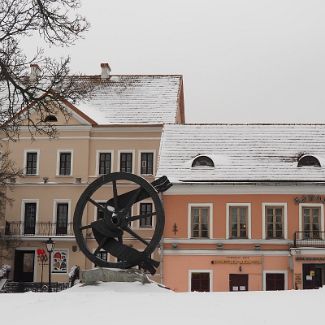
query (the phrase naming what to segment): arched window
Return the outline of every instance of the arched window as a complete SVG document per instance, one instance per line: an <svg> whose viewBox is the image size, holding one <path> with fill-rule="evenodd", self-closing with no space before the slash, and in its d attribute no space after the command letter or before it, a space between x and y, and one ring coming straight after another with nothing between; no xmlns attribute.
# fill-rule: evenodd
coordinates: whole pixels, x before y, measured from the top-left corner
<svg viewBox="0 0 325 325"><path fill-rule="evenodd" d="M193 160L192 167L197 167L201 166L210 167L214 167L214 163L212 159L206 156L198 156Z"/></svg>
<svg viewBox="0 0 325 325"><path fill-rule="evenodd" d="M52 115L48 115L47 117L46 115L45 122L57 122L58 121L56 117L57 116Z"/></svg>
<svg viewBox="0 0 325 325"><path fill-rule="evenodd" d="M321 167L321 165L318 159L315 157L311 155L305 155L301 157L300 157L298 161L298 167L309 166Z"/></svg>

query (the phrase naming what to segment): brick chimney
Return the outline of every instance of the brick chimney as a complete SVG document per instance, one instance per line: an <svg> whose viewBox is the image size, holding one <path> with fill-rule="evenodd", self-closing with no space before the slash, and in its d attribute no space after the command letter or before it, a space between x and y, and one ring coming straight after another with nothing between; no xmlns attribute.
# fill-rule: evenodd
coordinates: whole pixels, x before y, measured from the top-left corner
<svg viewBox="0 0 325 325"><path fill-rule="evenodd" d="M104 80L109 78L110 76L111 69L108 63L101 63L101 79Z"/></svg>
<svg viewBox="0 0 325 325"><path fill-rule="evenodd" d="M41 70L38 64L30 64L30 70L31 68L30 75L30 80L34 80L35 81L37 79L40 74Z"/></svg>

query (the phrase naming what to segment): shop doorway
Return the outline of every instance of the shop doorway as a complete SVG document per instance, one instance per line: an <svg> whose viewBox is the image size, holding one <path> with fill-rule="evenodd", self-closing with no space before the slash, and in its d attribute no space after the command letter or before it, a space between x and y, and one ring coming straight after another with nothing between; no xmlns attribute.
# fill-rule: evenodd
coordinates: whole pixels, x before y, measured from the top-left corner
<svg viewBox="0 0 325 325"><path fill-rule="evenodd" d="M34 265L35 251L21 250L16 250L15 253L14 277L14 282L33 282L34 278Z"/></svg>
<svg viewBox="0 0 325 325"><path fill-rule="evenodd" d="M325 264L303 264L303 289L317 289L321 287L325 284Z"/></svg>
<svg viewBox="0 0 325 325"><path fill-rule="evenodd" d="M248 291L248 274L229 274L229 291Z"/></svg>

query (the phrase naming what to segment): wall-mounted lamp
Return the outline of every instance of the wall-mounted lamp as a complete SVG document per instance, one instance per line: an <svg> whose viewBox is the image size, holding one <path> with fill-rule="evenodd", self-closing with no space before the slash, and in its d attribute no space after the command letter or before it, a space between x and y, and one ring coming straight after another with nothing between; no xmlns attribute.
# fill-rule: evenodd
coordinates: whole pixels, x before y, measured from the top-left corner
<svg viewBox="0 0 325 325"><path fill-rule="evenodd" d="M223 243L217 243L217 249L223 249Z"/></svg>
<svg viewBox="0 0 325 325"><path fill-rule="evenodd" d="M177 247L177 243L172 243L172 248L176 249Z"/></svg>
<svg viewBox="0 0 325 325"><path fill-rule="evenodd" d="M176 235L178 231L178 227L176 223L174 223L173 226L172 230L174 233L174 235Z"/></svg>
<svg viewBox="0 0 325 325"><path fill-rule="evenodd" d="M242 266L240 264L239 268L239 272L242 272Z"/></svg>
<svg viewBox="0 0 325 325"><path fill-rule="evenodd" d="M43 177L43 181L45 185L48 181L50 179L47 177Z"/></svg>
<svg viewBox="0 0 325 325"><path fill-rule="evenodd" d="M253 247L255 247L255 250L260 250L261 249L261 245L259 244L257 244Z"/></svg>

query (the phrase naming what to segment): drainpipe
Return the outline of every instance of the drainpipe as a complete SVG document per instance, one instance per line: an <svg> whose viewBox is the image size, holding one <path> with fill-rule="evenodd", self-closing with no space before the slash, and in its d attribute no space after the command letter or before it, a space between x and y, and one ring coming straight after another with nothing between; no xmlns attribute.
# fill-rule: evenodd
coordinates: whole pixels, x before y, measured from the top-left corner
<svg viewBox="0 0 325 325"><path fill-rule="evenodd" d="M164 286L163 273L163 259L164 247L163 242L164 238L163 236L159 244L160 250L160 274L161 284L163 284ZM162 193L159 193L159 197L163 205L163 197Z"/></svg>

